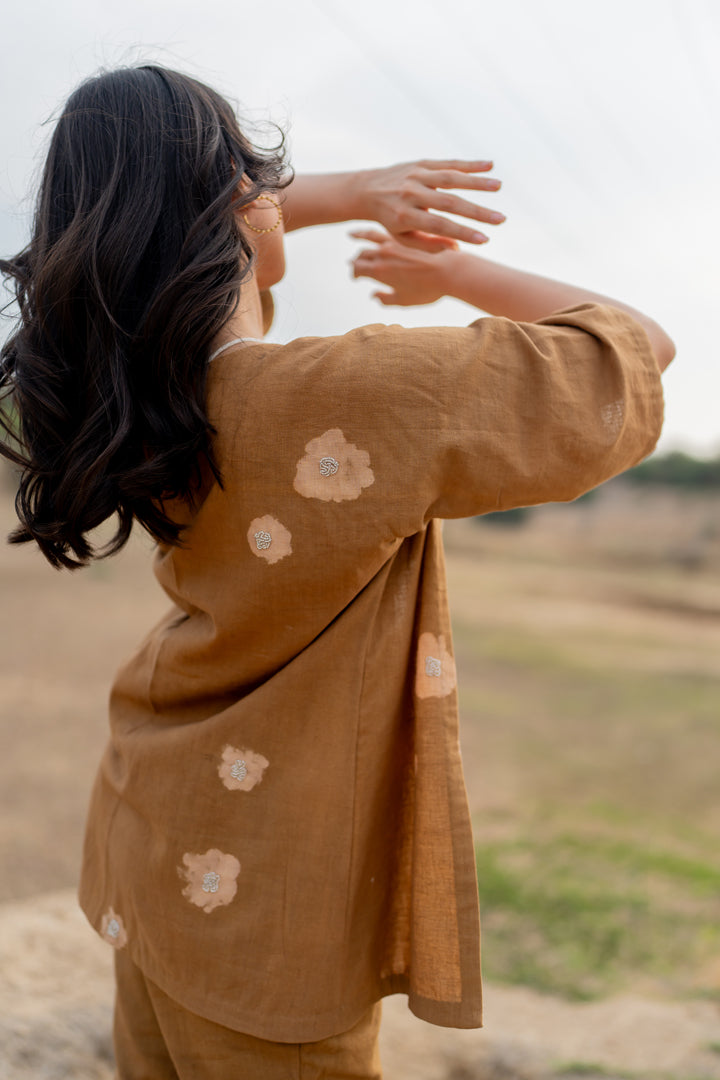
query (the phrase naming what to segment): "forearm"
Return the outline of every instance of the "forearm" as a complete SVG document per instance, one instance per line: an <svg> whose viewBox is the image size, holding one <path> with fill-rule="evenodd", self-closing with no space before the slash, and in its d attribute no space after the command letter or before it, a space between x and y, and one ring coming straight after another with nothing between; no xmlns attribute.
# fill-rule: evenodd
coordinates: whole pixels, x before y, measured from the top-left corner
<svg viewBox="0 0 720 1080"><path fill-rule="evenodd" d="M327 224L363 218L365 211L362 198L362 173L309 174L296 175L283 194L283 214L286 231L322 224Z"/></svg>
<svg viewBox="0 0 720 1080"><path fill-rule="evenodd" d="M500 186L500 181L486 175L493 165L490 161L424 160L377 168L340 173L296 176L283 194L285 223L288 231L314 225L355 220L376 221L405 244L430 252L454 248L457 240L477 244L486 242L487 236L476 228L476 223L501 224L505 215L450 192L455 189L477 192L496 192ZM454 221L446 215L458 216L466 221Z"/></svg>
<svg viewBox="0 0 720 1080"><path fill-rule="evenodd" d="M497 264L485 259L459 252L438 256L447 261L447 295L454 296L493 315L506 317L516 321L534 321L560 309L587 302L607 304L626 311L642 325L648 335L660 368L664 370L675 356L675 348L671 339L655 321L629 305L595 292Z"/></svg>

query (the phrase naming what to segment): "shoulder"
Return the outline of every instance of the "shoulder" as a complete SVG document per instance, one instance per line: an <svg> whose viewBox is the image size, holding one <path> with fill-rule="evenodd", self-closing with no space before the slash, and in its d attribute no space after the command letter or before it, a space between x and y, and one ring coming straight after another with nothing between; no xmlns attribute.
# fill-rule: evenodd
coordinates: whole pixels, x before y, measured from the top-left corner
<svg viewBox="0 0 720 1080"><path fill-rule="evenodd" d="M220 403L236 393L271 395L278 404L288 398L292 404L322 391L329 396L349 394L358 402L383 390L402 392L408 385L417 385L426 377L432 379L450 364L470 355L477 355L479 336L478 325L493 320L481 320L470 327L439 327L407 328L400 325L373 324L361 326L341 335L299 337L284 344L261 343L228 349L214 361L209 376L209 391Z"/></svg>
<svg viewBox="0 0 720 1080"><path fill-rule="evenodd" d="M237 419L238 402L255 403L257 408L272 406L276 415L289 421L319 410L334 415L340 411L379 422L397 415L398 410L419 416L435 405L461 418L474 391L512 410L518 406L517 394L526 395L530 383L538 380L565 393L571 383L580 398L597 393L597 380L603 381L617 366L658 381L657 368L643 328L624 312L607 305L585 304L554 313L533 323L520 323L501 317L483 317L464 327L432 326L412 329L395 324L369 324L340 335L303 337L284 344L260 343L228 349L214 362L209 380L210 417L231 413Z"/></svg>
<svg viewBox="0 0 720 1080"><path fill-rule="evenodd" d="M241 359L240 368L247 370L259 365L271 365L277 368L287 367L294 372L298 372L298 364L320 362L327 357L345 357L349 362L375 356L400 355L431 349L451 349L463 341L469 342L476 336L477 328L496 319L478 319L468 327L433 326L417 328L407 328L397 324L371 324L360 326L340 335L326 336L308 336L294 339L284 344L264 342L236 346L224 352L217 368L236 369Z"/></svg>

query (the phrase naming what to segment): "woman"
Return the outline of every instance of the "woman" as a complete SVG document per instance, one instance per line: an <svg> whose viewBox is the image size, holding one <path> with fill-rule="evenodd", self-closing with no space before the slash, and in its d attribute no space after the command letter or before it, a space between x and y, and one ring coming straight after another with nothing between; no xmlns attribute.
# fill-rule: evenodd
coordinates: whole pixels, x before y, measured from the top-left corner
<svg viewBox="0 0 720 1080"><path fill-rule="evenodd" d="M454 224L434 210L492 222L493 214L437 188L497 189L483 174L490 163L424 163L350 176L286 179L280 157L253 149L224 99L195 80L154 66L108 72L83 84L69 100L52 138L30 247L1 268L16 278L22 319L3 353L3 385L13 391L20 420L19 449L3 451L23 466L15 542L35 540L53 565L73 567L121 548L136 519L159 541L155 571L173 606L118 674L111 695L111 738L95 784L88 819L79 901L93 926L116 951L115 1043L119 1077L376 1077L379 1000L388 993L407 992L412 1010L431 1022L461 1027L481 1024L478 914L474 856L457 740L457 701L439 519L576 496L641 459L655 444L663 415L659 370L672 359L673 345L652 319L590 293L474 260L452 248L456 239L481 241L472 226ZM389 301L422 302L433 291L452 292L497 315L464 328L363 327L343 336L265 345L263 295L284 273L283 218L293 227L348 217L376 219L420 251L371 232L378 248L361 254L355 269L392 285ZM87 532L116 513L115 538L98 554Z"/></svg>

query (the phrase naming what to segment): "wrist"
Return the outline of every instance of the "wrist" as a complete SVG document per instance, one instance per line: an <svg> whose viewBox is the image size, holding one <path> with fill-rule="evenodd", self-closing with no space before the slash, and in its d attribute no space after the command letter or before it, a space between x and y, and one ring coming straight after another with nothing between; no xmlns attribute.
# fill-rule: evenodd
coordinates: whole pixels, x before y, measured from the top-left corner
<svg viewBox="0 0 720 1080"><path fill-rule="evenodd" d="M344 208L346 212L344 220L378 221L377 213L373 207L372 190L372 180L373 170L360 170L340 175L342 182L342 196Z"/></svg>
<svg viewBox="0 0 720 1080"><path fill-rule="evenodd" d="M446 260L446 265L444 269L446 295L456 298L477 307L483 306L479 303L479 297L483 263L481 259L476 256L463 251L450 251L436 257Z"/></svg>
<svg viewBox="0 0 720 1080"><path fill-rule="evenodd" d="M285 191L284 200L285 232L302 228L351 220L368 220L366 173L349 173L299 174Z"/></svg>

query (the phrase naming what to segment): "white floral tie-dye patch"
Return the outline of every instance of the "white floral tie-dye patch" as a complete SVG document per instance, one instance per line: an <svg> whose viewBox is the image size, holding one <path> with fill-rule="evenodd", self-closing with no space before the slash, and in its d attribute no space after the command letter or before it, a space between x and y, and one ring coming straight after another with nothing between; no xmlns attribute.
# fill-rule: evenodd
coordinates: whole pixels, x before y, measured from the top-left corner
<svg viewBox="0 0 720 1080"><path fill-rule="evenodd" d="M210 849L203 854L186 853L181 857L185 867L178 867L178 875L187 882L182 894L189 902L203 909L208 914L218 907L229 904L237 893L237 878L241 868L238 859L217 849Z"/></svg>
<svg viewBox="0 0 720 1080"><path fill-rule="evenodd" d="M374 474L370 466L369 453L348 442L340 428L332 428L305 445L305 456L298 462L293 486L298 493L307 498L338 502L357 499L363 490L374 483Z"/></svg>
<svg viewBox="0 0 720 1080"><path fill-rule="evenodd" d="M416 665L415 692L419 698L444 697L452 693L456 685L456 671L454 659L446 648L444 635L435 636L431 633L422 633L419 638Z"/></svg>
<svg viewBox="0 0 720 1080"><path fill-rule="evenodd" d="M223 750L221 763L218 769L218 773L225 787L231 790L249 791L262 781L263 774L269 763L264 756L247 749L240 749L227 745Z"/></svg>
<svg viewBox="0 0 720 1080"><path fill-rule="evenodd" d="M127 943L128 937L121 916L117 914L111 906L106 914L102 915L100 933L104 940L117 949L123 948Z"/></svg>
<svg viewBox="0 0 720 1080"><path fill-rule="evenodd" d="M266 515L255 519L250 523L247 533L248 544L252 553L272 565L284 558L292 553L291 534L288 529L272 516Z"/></svg>

